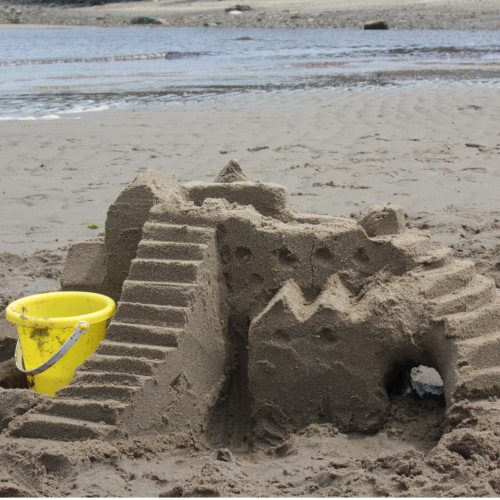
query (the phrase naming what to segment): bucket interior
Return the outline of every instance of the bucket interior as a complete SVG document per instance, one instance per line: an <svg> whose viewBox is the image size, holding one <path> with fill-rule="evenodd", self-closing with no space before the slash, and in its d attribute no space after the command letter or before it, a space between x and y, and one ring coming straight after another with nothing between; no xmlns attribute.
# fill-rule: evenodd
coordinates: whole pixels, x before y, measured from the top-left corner
<svg viewBox="0 0 500 500"><path fill-rule="evenodd" d="M101 311L108 305L106 300L97 295L68 293L63 296L51 297L50 294L30 298L26 298L14 309L20 314L31 317L48 319L53 318L70 318L83 316Z"/></svg>

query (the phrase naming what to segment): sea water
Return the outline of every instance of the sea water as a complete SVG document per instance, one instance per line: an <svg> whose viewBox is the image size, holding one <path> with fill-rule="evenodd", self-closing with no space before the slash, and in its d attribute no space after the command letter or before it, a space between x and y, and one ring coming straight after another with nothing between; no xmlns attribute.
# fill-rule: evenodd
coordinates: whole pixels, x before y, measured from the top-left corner
<svg viewBox="0 0 500 500"><path fill-rule="evenodd" d="M348 29L120 28L25 29L21 28L0 30L0 119L52 119L71 116L82 112L136 106L158 106L210 98L221 94L336 87L363 88L367 86L425 84L446 80L498 85L500 81L500 31L391 30L385 31L369 31Z"/></svg>

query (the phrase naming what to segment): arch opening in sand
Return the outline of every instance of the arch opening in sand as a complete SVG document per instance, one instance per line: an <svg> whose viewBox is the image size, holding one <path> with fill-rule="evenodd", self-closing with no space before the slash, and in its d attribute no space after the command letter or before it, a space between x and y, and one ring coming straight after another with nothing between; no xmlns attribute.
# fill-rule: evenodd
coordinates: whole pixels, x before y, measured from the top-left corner
<svg viewBox="0 0 500 500"><path fill-rule="evenodd" d="M422 398L428 396L439 396L444 398L444 386L443 381L439 373L435 368L421 364L413 363L408 363L403 367L399 367L389 375L388 379L387 390L388 396L396 395L403 396L416 395Z"/></svg>

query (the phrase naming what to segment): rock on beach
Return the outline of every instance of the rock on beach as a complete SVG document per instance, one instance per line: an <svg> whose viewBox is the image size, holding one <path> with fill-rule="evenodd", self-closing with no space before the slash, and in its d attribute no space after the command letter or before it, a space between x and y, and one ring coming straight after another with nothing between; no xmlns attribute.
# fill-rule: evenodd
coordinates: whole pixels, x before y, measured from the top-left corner
<svg viewBox="0 0 500 500"><path fill-rule="evenodd" d="M373 21L369 21L364 24L364 29L367 30L388 30L389 28L388 22L385 20L377 20Z"/></svg>

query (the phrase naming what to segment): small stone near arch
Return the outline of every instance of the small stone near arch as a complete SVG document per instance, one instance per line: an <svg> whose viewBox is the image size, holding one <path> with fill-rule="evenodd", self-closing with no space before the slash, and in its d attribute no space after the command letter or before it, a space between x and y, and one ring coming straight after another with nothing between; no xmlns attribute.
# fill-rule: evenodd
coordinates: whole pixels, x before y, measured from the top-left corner
<svg viewBox="0 0 500 500"><path fill-rule="evenodd" d="M252 178L251 178L244 173L239 163L236 159L232 159L221 171L214 181L214 183L222 183L245 182L253 182Z"/></svg>
<svg viewBox="0 0 500 500"><path fill-rule="evenodd" d="M374 21L370 21L365 23L364 25L364 29L367 30L385 30L389 29L388 21L384 20L376 20Z"/></svg>

